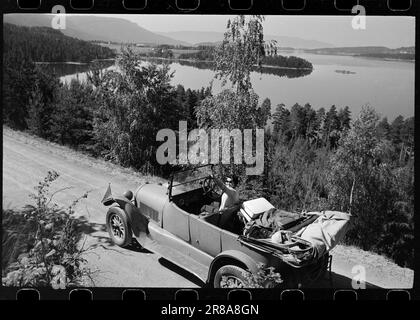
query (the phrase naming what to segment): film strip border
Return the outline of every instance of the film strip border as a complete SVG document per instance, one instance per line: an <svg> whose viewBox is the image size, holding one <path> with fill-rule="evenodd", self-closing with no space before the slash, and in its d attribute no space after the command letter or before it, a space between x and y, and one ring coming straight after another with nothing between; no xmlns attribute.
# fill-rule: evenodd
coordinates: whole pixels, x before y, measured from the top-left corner
<svg viewBox="0 0 420 320"><path fill-rule="evenodd" d="M352 10L357 10L358 6L362 6L368 15L409 15L414 16L418 10L418 1L412 0L263 0L147 0L33 0L3 0L3 13L58 13L53 11L54 7L61 6L69 13L127 13L138 14L142 13L195 14L237 14L244 13L265 14L282 14L345 15L352 13Z"/></svg>
<svg viewBox="0 0 420 320"><path fill-rule="evenodd" d="M36 301L43 300L61 300L80 301L103 300L137 301L137 302L156 301L170 301L187 302L210 301L257 302L266 301L274 303L277 301L296 302L308 300L313 301L317 300L322 301L364 301L371 300L404 301L417 300L418 298L414 290L392 289L387 290L383 289L354 290L348 289L307 289L303 290L299 289L287 289L283 290L277 289L205 289L169 288L77 288L61 290L47 289L21 288L11 288L3 287L1 289L0 300Z"/></svg>
<svg viewBox="0 0 420 320"><path fill-rule="evenodd" d="M137 14L267 14L306 15L350 15L354 6L362 6L366 11L366 15L383 15L388 16L397 15L414 16L419 12L418 1L412 0L263 0L113 0L7 0L2 2L3 6L3 13L56 13L52 9L58 5L64 7L67 13L114 13ZM43 300L65 300L76 301L109 300L132 301L139 303L151 301L176 301L180 302L215 301L237 301L243 304L247 301L277 303L281 301L328 300L345 301L383 300L394 301L406 301L414 299L419 299L418 294L414 289L404 290L369 289L365 290L316 289L300 290L257 289L253 290L239 289L230 290L212 289L158 288L80 288L61 290L25 288L14 288L0 287L0 300L34 301Z"/></svg>

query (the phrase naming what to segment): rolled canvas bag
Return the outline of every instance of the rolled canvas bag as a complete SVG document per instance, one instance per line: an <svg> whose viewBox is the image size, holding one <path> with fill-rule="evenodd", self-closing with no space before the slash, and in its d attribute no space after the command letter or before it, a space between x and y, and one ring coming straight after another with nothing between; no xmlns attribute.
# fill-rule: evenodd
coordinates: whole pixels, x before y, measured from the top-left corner
<svg viewBox="0 0 420 320"><path fill-rule="evenodd" d="M340 241L344 238L351 215L347 213L335 211L323 211L313 223L296 232L295 235L311 243L315 249L315 258L322 257L326 251L332 250L336 245Z"/></svg>
<svg viewBox="0 0 420 320"><path fill-rule="evenodd" d="M264 213L261 219L262 223L267 225L271 227L274 231L287 229L297 224L303 217L301 214L278 209L270 209Z"/></svg>

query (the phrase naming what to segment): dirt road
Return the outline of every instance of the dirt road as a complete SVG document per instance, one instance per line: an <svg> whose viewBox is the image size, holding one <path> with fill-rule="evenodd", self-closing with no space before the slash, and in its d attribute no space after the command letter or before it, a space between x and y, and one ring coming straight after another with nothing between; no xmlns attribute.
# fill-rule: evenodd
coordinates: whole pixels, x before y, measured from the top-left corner
<svg viewBox="0 0 420 320"><path fill-rule="evenodd" d="M114 194L120 194L128 189L133 190L140 184L146 181L161 181L161 178L141 176L130 169L126 169L82 154L65 147L45 141L39 138L3 127L3 208L17 208L32 202L28 197L40 180L44 178L49 170L56 170L61 176L53 186L54 190L66 187L73 187L58 194L54 198L57 203L64 206L69 204L84 193L90 191L88 198L83 200L78 206L78 214L86 218L89 224L89 228L86 238L86 245L94 247L86 256L91 270L98 270L94 275L95 286L118 287L197 287L200 283L186 272L166 262L156 255L141 248L122 249L110 243L104 224L106 209L100 202L108 184L111 183ZM363 266L367 287L374 286L389 288L408 288L412 286L413 278L413 271L399 267L383 257L351 247L337 246L333 251L333 283L335 287L352 288L352 277L364 275L359 266Z"/></svg>

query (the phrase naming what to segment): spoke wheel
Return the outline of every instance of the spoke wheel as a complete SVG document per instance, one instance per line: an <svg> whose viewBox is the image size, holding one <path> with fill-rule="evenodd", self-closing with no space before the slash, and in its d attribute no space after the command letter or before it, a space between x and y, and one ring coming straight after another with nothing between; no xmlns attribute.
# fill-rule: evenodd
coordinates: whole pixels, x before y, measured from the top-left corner
<svg viewBox="0 0 420 320"><path fill-rule="evenodd" d="M216 288L244 288L246 285L246 279L245 274L247 271L239 266L231 265L225 265L218 269L214 277L213 286Z"/></svg>
<svg viewBox="0 0 420 320"><path fill-rule="evenodd" d="M115 214L116 215L112 215L110 221L112 233L113 233L114 237L121 239L124 239L125 235L125 230L123 222L119 216Z"/></svg>
<svg viewBox="0 0 420 320"><path fill-rule="evenodd" d="M226 277L222 277L222 279L220 283L220 287L223 288L243 288L244 286L242 280L234 276L224 276Z"/></svg>
<svg viewBox="0 0 420 320"><path fill-rule="evenodd" d="M113 243L119 246L124 247L130 244L132 240L132 231L129 223L127 219L126 214L120 207L114 207L109 209L107 216L107 227L109 235Z"/></svg>

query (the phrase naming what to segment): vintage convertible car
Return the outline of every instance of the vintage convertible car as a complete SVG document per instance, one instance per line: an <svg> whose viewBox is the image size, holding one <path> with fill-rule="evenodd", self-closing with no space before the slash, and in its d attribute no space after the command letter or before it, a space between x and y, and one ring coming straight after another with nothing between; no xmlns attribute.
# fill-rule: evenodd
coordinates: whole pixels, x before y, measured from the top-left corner
<svg viewBox="0 0 420 320"><path fill-rule="evenodd" d="M110 207L106 215L106 222L110 237L114 243L122 247L130 245L133 236L144 247L192 273L208 285L214 287L242 287L246 284L245 271L257 273L259 263L272 267L281 274L283 280L282 287L297 287L315 280L326 273L330 261L328 251L316 257L312 253L314 248L310 243L298 237L293 237L293 232L299 230L299 225L289 229L290 241L283 244L264 239L243 235L243 230L253 210L258 210L258 203L266 206L267 200L254 200L253 208L249 209L251 202L244 201L238 210L228 214L220 214L215 210L207 209L217 208L221 194L212 178L213 166L203 166L174 173L167 184L144 183L133 194L130 190L119 196L112 196L110 185L101 203ZM307 217L300 222L302 226L315 220Z"/></svg>

